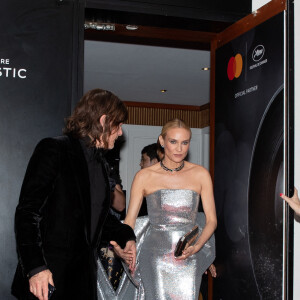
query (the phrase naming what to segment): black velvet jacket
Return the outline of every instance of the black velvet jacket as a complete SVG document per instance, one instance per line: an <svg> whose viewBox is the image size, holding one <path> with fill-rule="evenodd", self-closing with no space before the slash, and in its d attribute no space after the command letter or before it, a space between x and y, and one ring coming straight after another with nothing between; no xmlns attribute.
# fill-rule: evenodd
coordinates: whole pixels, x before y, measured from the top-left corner
<svg viewBox="0 0 300 300"><path fill-rule="evenodd" d="M52 273L56 289L51 300L80 300L96 300L97 250L101 239L114 240L123 248L127 241L135 238L133 230L127 225L122 224L113 216L109 214L110 201L108 200L104 203L95 235L91 240L90 232L91 224L90 190L87 164L79 141L69 136L60 136L62 137L44 139L38 144L30 160L22 186L19 203L16 210L15 221L15 230L19 262L12 287L12 294L21 299L32 299L28 287L28 272L38 267L46 265ZM105 199L110 199L109 194Z"/></svg>

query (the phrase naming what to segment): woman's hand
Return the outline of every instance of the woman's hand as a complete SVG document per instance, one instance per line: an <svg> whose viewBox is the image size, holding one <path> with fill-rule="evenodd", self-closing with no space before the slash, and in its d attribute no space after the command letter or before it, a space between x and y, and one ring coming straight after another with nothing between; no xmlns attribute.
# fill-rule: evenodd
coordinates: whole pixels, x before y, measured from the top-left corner
<svg viewBox="0 0 300 300"><path fill-rule="evenodd" d="M175 259L179 260L183 260L186 259L190 256L196 253L197 251L198 253L198 251L195 245L191 245L193 246L190 246L184 249L184 250L181 256L180 256Z"/></svg>
<svg viewBox="0 0 300 300"><path fill-rule="evenodd" d="M297 215L300 215L300 201L298 196L298 192L296 188L294 188L294 195L290 198L285 195L281 193L280 196L283 199L288 203L290 207L294 210Z"/></svg>
<svg viewBox="0 0 300 300"><path fill-rule="evenodd" d="M208 269L210 272L212 277L215 278L217 277L217 273L216 268L214 264L211 264ZM206 269L205 274L207 274L207 270Z"/></svg>
<svg viewBox="0 0 300 300"><path fill-rule="evenodd" d="M131 240L127 242L125 247L123 250L115 241L111 241L110 244L113 245L115 253L125 261L125 262L129 267L130 271L134 271L135 267L136 257L136 245L135 241Z"/></svg>

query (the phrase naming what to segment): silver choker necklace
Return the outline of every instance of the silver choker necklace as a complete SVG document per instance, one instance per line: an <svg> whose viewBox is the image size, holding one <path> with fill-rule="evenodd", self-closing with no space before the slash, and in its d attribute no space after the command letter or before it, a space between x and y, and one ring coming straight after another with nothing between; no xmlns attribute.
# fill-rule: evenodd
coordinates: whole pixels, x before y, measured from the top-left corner
<svg viewBox="0 0 300 300"><path fill-rule="evenodd" d="M169 168L164 165L162 161L160 161L160 164L162 168L166 171L168 171L173 172L173 171L177 172L181 170L184 166L184 160L182 163L179 167L172 169Z"/></svg>

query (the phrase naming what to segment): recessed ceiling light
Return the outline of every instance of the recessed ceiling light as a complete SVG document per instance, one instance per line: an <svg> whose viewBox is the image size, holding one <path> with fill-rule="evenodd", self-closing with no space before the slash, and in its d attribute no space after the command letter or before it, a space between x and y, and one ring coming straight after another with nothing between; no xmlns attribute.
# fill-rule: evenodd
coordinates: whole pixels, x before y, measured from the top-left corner
<svg viewBox="0 0 300 300"><path fill-rule="evenodd" d="M126 29L129 30L137 30L138 28L138 26L134 25L126 25Z"/></svg>
<svg viewBox="0 0 300 300"><path fill-rule="evenodd" d="M203 67L202 70L206 71L210 70L210 67Z"/></svg>
<svg viewBox="0 0 300 300"><path fill-rule="evenodd" d="M165 89L161 89L160 92L162 93L166 93L168 91Z"/></svg>

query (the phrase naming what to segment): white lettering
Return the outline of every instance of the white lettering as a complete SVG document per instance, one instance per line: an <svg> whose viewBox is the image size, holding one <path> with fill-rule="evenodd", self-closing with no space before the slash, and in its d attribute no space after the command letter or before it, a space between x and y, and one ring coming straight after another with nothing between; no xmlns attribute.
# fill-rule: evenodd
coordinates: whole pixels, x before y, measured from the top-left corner
<svg viewBox="0 0 300 300"><path fill-rule="evenodd" d="M13 69L9 68L3 68L3 71L6 71L6 77L8 77L9 71Z"/></svg>
<svg viewBox="0 0 300 300"><path fill-rule="evenodd" d="M21 73L21 72L25 72L26 74L26 70L24 69L20 69L18 72L18 76L22 79L26 78L26 75L22 76Z"/></svg>
<svg viewBox="0 0 300 300"><path fill-rule="evenodd" d="M266 59L264 60L263 60L255 64L250 66L249 69L251 70L268 62L268 60Z"/></svg>
<svg viewBox="0 0 300 300"><path fill-rule="evenodd" d="M247 93L250 93L257 90L258 89L257 85L252 87L251 87L247 89L246 90Z"/></svg>
<svg viewBox="0 0 300 300"><path fill-rule="evenodd" d="M7 67L0 67L0 77L4 77L9 78L9 77L16 78L25 79L27 76L27 71L26 69L22 69ZM10 63L10 59L4 58L0 58L0 65L9 65Z"/></svg>
<svg viewBox="0 0 300 300"><path fill-rule="evenodd" d="M243 96L247 94L258 90L258 85L254 85L256 86L253 86L242 91L235 93L235 99L236 99Z"/></svg>
<svg viewBox="0 0 300 300"><path fill-rule="evenodd" d="M8 78L10 77L24 79L27 77L26 72L28 71L25 69L19 69L19 70L15 68L10 68L4 67L6 68L0 68L0 77L4 77Z"/></svg>
<svg viewBox="0 0 300 300"><path fill-rule="evenodd" d="M0 60L0 64L9 64L9 59L5 59L1 58Z"/></svg>

